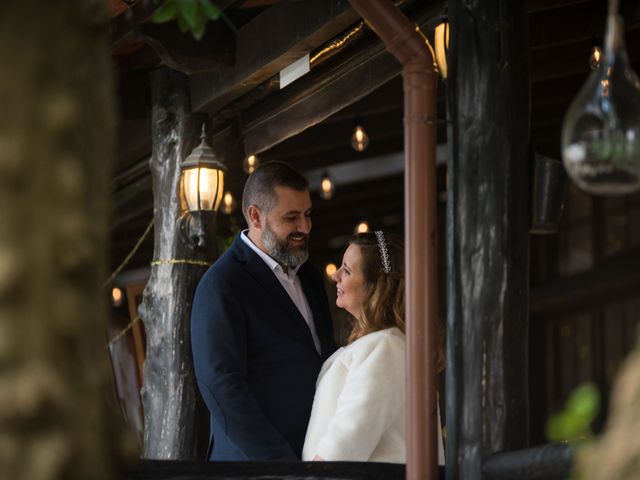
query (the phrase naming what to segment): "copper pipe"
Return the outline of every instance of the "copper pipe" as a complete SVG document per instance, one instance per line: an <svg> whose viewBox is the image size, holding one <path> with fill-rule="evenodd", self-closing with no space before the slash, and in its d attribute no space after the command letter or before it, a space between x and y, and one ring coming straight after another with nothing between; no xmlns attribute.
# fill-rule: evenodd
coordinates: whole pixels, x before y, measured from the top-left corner
<svg viewBox="0 0 640 480"><path fill-rule="evenodd" d="M407 461L406 478L413 480L438 479L437 444L437 410L436 377L437 362L436 349L437 285L436 214L437 195L436 176L436 114L437 82L432 59L421 36L415 31L415 27L391 1L350 0L351 5L367 22L385 44L388 50L403 64L405 140L405 237L407 352L407 404L406 415L407 437Z"/></svg>

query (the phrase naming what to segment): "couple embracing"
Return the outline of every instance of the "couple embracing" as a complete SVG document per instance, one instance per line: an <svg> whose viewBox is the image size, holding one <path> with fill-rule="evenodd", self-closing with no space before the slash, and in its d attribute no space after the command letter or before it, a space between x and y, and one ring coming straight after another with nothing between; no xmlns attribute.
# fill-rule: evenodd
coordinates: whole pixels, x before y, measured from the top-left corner
<svg viewBox="0 0 640 480"><path fill-rule="evenodd" d="M336 351L328 302L320 273L307 261L309 235L311 228L311 203L307 180L283 162L269 162L258 168L246 182L241 206L249 227L202 277L194 299L191 323L191 340L197 384L211 415L209 460L304 460L406 462L405 419L404 253L401 241L381 231L353 236L344 254L342 265L332 277L337 289L336 305L354 316L347 345ZM442 442L439 436L439 455L442 463Z"/></svg>

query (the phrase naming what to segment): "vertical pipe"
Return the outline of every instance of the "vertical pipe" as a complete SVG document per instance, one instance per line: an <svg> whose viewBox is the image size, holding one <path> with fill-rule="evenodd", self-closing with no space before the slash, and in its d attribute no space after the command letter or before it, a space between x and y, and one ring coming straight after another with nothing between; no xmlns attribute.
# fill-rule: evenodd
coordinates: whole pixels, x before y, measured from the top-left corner
<svg viewBox="0 0 640 480"><path fill-rule="evenodd" d="M407 441L407 480L437 479L437 414L436 371L437 367L436 344L437 289L436 211L437 197L435 151L436 141L436 130L435 126L437 87L433 61L423 40L415 30L414 26L391 1L349 0L353 7L359 12L385 44L387 48L403 65L405 101L404 106L405 128L405 235L407 354L407 407L406 411Z"/></svg>
<svg viewBox="0 0 640 480"><path fill-rule="evenodd" d="M436 137L435 119L436 115L436 80L434 72L423 62L409 62L404 66L403 74L405 97L404 111L405 133L405 213L407 313L407 375L410 380L407 391L407 479L437 479L437 428L439 428L437 414L436 380L437 358L436 353L437 291L437 221L436 201L437 195L435 149Z"/></svg>

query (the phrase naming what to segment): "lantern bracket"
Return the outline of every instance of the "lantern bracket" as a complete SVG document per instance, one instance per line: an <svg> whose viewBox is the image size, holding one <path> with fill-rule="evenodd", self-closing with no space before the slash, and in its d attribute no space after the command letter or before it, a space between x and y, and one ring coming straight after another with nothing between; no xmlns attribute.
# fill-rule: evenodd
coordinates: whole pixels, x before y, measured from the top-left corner
<svg viewBox="0 0 640 480"><path fill-rule="evenodd" d="M193 251L206 249L209 245L211 239L215 238L213 231L216 221L215 213L211 211L203 211L189 212L187 211L178 218L181 241Z"/></svg>

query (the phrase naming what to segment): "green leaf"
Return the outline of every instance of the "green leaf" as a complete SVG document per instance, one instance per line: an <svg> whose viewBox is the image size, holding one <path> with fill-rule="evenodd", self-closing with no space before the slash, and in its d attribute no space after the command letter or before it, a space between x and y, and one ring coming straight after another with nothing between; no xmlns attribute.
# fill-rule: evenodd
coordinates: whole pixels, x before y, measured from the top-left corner
<svg viewBox="0 0 640 480"><path fill-rule="evenodd" d="M214 4L211 0L200 0L202 8L207 18L211 20L216 20L220 17L221 11L218 6Z"/></svg>
<svg viewBox="0 0 640 480"><path fill-rule="evenodd" d="M196 17L196 24L191 30L193 36L196 40L200 40L204 35L207 21L207 19L204 14L204 12L199 8Z"/></svg>
<svg viewBox="0 0 640 480"><path fill-rule="evenodd" d="M158 23L165 23L175 18L178 12L178 5L174 1L170 0L159 7L154 13L152 18L153 22Z"/></svg>
<svg viewBox="0 0 640 480"><path fill-rule="evenodd" d="M187 24L190 30L196 27L197 18L198 6L196 2L198 0L177 0L180 8L180 14Z"/></svg>
<svg viewBox="0 0 640 480"><path fill-rule="evenodd" d="M177 16L177 21L179 28L182 33L186 33L190 30L189 26L186 21L182 16Z"/></svg>
<svg viewBox="0 0 640 480"><path fill-rule="evenodd" d="M560 412L550 417L546 426L546 433L549 440L554 441L581 441L591 436L591 432L590 425L597 415L600 407L599 393L596 387L592 384L585 384L575 389L566 403L565 408Z"/></svg>

